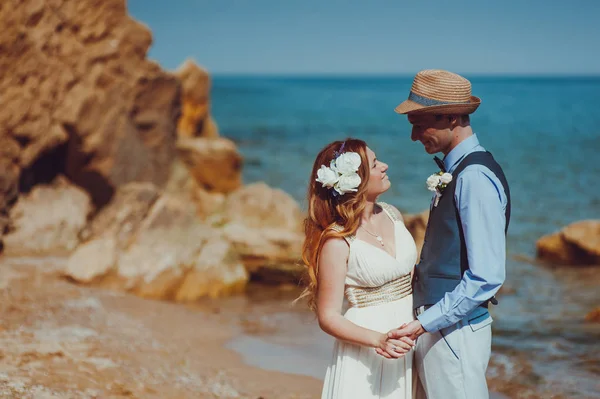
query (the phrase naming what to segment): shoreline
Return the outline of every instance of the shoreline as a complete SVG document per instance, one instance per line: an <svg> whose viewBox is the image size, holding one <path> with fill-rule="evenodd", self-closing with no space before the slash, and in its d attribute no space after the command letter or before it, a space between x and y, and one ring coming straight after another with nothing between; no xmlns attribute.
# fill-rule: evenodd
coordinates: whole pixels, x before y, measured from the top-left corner
<svg viewBox="0 0 600 399"><path fill-rule="evenodd" d="M313 378L268 371L245 364L241 355L225 348L226 342L241 334L238 321L225 311L200 311L197 307L140 298L128 294L72 284L59 277L64 258L19 259L1 258L0 294L3 298L0 307L0 397L19 398L36 398L44 395L56 398L228 398L314 398L320 393L321 383Z"/></svg>
<svg viewBox="0 0 600 399"><path fill-rule="evenodd" d="M0 266L0 397L25 399L45 396L62 399L103 398L193 398L304 399L320 397L323 376L331 355L332 339L318 329L313 314L301 308L289 306L297 293L297 287L286 285L278 287L250 286L244 295L215 299L206 299L186 304L144 299L131 294L72 284L61 276L66 258L2 258ZM530 364L521 355L494 351L488 372L488 383L494 399L520 397L533 399L551 397L558 399L569 397L536 388Z"/></svg>

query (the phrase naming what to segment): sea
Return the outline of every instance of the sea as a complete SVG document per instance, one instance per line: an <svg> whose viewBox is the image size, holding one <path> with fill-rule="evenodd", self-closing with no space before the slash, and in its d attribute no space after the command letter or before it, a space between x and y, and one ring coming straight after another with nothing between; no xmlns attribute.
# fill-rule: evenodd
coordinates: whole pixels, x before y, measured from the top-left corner
<svg viewBox="0 0 600 399"><path fill-rule="evenodd" d="M493 308L493 359L506 365L504 372L521 383L568 398L600 398L600 326L584 322L585 315L600 304L600 267L556 266L538 261L535 256L535 243L541 237L579 220L600 218L600 77L496 76L467 76L472 83L473 94L482 99L482 104L472 116L471 124L481 143L503 167L511 188L512 215L507 244L507 279L499 298L499 305ZM363 139L382 161L389 165L388 174L393 186L380 198L409 214L422 212L428 207L430 195L425 186L425 178L439 169L420 144L410 140L411 127L405 116L394 113L395 106L406 99L412 83L411 76L215 76L212 83L212 112L222 135L235 141L245 160L243 174L244 183L263 181L290 194L306 210L306 192L314 156L329 142L350 137ZM329 360L327 337L306 326L306 311L298 310L286 315L286 342L302 342L296 354L315 353L314 358L291 372L318 376ZM272 338L262 337L264 345L276 345L282 338L275 333ZM260 345L249 337L249 345ZM300 328L290 328L296 322Z"/></svg>

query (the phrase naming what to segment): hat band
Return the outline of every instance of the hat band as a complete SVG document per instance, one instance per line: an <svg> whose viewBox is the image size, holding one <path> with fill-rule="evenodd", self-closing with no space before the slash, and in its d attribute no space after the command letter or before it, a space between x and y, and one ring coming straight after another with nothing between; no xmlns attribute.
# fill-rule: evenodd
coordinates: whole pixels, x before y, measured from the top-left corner
<svg viewBox="0 0 600 399"><path fill-rule="evenodd" d="M471 101L461 102L449 102L441 101L425 97L418 95L411 91L409 95L408 100L409 100L424 106L450 105L455 104L469 104L470 102Z"/></svg>

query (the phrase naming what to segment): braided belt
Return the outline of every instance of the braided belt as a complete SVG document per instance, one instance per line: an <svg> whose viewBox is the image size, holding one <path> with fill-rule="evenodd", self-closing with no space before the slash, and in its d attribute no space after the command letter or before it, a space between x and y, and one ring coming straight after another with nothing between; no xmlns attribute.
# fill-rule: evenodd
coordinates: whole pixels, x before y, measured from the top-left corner
<svg viewBox="0 0 600 399"><path fill-rule="evenodd" d="M399 300L413 293L412 292L411 275L409 274L377 287L364 287L348 286L345 290L345 295L352 307L359 307L359 308L377 305L391 302Z"/></svg>

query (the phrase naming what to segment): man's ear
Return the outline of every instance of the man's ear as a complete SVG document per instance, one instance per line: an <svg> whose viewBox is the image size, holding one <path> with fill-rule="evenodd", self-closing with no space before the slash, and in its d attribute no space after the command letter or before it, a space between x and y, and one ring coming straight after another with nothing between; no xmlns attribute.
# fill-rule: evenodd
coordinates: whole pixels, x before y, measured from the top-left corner
<svg viewBox="0 0 600 399"><path fill-rule="evenodd" d="M450 125L450 128L453 129L459 125L460 125L460 121L459 118L461 118L457 115L449 115L448 117L448 121Z"/></svg>

